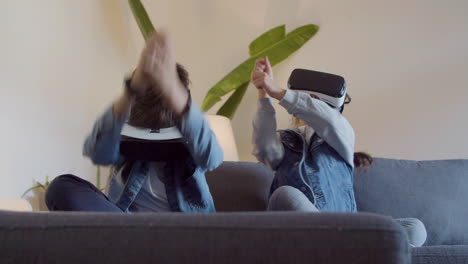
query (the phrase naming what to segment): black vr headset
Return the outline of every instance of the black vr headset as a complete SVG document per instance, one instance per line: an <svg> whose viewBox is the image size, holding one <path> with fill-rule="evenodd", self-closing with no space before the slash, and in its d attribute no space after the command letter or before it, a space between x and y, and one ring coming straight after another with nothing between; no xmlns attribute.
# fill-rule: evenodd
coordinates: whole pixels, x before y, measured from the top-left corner
<svg viewBox="0 0 468 264"><path fill-rule="evenodd" d="M352 99L347 95L347 91L345 79L341 76L327 73L303 69L295 69L291 74L288 81L288 89L304 92L316 96L322 101L334 108L341 108L340 112L345 104L349 103Z"/></svg>
<svg viewBox="0 0 468 264"><path fill-rule="evenodd" d="M154 161L161 161L184 160L190 156L190 153L185 144L182 135L177 127L162 128L157 130L134 127L127 124L125 124L121 133L120 152L127 160Z"/></svg>

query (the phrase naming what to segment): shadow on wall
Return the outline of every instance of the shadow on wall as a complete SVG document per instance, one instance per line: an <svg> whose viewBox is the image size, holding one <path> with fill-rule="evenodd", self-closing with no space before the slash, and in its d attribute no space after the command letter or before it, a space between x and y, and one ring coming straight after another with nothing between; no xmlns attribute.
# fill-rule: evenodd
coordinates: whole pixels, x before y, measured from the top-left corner
<svg viewBox="0 0 468 264"><path fill-rule="evenodd" d="M129 14L129 9L127 1L98 1L101 8L98 12L103 15L101 16L103 24L108 32L109 37L121 53L121 54L126 56L126 59L130 59L134 56L128 57L130 56L129 52L131 43L132 38L130 35L130 29L128 21Z"/></svg>

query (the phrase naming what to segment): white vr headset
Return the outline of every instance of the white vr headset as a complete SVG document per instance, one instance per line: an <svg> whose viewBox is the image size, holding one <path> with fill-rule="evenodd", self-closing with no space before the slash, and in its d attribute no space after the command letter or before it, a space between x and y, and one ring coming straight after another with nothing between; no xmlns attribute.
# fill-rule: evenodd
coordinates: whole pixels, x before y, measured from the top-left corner
<svg viewBox="0 0 468 264"><path fill-rule="evenodd" d="M128 124L124 124L121 134L120 148L120 152L126 159L130 160L153 161L165 161L186 159L190 154L184 142L183 136L177 127L162 128L158 130L134 127Z"/></svg>
<svg viewBox="0 0 468 264"><path fill-rule="evenodd" d="M122 129L121 135L124 136L144 140L151 140L155 141L164 140L168 140L181 139L182 135L177 127L162 128L157 130L142 128L135 127L125 123Z"/></svg>
<svg viewBox="0 0 468 264"><path fill-rule="evenodd" d="M309 70L301 69L295 69L291 74L288 81L288 88L292 90L303 92L314 95L334 108L341 108L345 103L347 89L345 80L342 76Z"/></svg>

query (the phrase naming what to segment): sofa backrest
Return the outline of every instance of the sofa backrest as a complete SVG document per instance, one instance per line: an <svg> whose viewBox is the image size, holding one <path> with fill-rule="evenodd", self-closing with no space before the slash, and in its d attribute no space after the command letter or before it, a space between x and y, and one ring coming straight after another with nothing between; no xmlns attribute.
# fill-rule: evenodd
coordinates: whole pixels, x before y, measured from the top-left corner
<svg viewBox="0 0 468 264"><path fill-rule="evenodd" d="M274 174L269 168L260 163L244 162L224 162L221 166L214 171L206 174L207 179L215 204L217 211L263 211L266 209L268 200L270 187Z"/></svg>
<svg viewBox="0 0 468 264"><path fill-rule="evenodd" d="M354 183L358 210L392 216L396 218L413 217L420 219L425 224L428 234L426 245L443 245L468 244L468 160L451 160L417 161L376 158L374 164L366 171L356 169Z"/></svg>
<svg viewBox="0 0 468 264"><path fill-rule="evenodd" d="M425 224L428 231L427 245L450 245L459 244L468 245L468 160L415 161L375 158L375 162L367 171L355 170L355 192L358 210L391 216L396 218L413 217L420 219ZM207 173L207 180L218 211L262 211L266 209L271 184L274 174L270 169L260 163L242 162L224 162L219 168L212 172Z"/></svg>

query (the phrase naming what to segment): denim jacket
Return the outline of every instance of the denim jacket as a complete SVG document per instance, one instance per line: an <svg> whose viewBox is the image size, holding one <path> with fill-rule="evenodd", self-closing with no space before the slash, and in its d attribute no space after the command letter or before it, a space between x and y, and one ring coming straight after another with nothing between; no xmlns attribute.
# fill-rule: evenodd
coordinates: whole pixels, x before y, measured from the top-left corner
<svg viewBox="0 0 468 264"><path fill-rule="evenodd" d="M180 122L178 126L184 138L191 155L188 159L170 162L166 163L162 179L165 185L168 202L172 211L189 212L215 212L215 206L205 176L205 172L213 170L223 162L223 153L200 108L192 103ZM83 154L91 159L93 163L100 165L111 165L115 168L109 186L109 199L126 213L142 186L146 178L149 167L149 162L139 161L132 162L127 160L120 153L120 136L122 128L127 118L118 119L114 114L112 105L105 112L95 123L92 132L85 140Z"/></svg>
<svg viewBox="0 0 468 264"><path fill-rule="evenodd" d="M276 133L276 122L275 111L269 98L259 100L259 106L254 123L254 154L259 161L268 165L276 172L271 188L271 193L279 187L285 185L292 186L302 191L317 208L322 211L347 212L356 212L356 205L353 188L353 172L354 132L350 124L337 110L332 108L322 101L315 99L304 93L288 90L280 103L289 113L303 120L315 131L309 143L301 134L294 130L283 130Z"/></svg>

